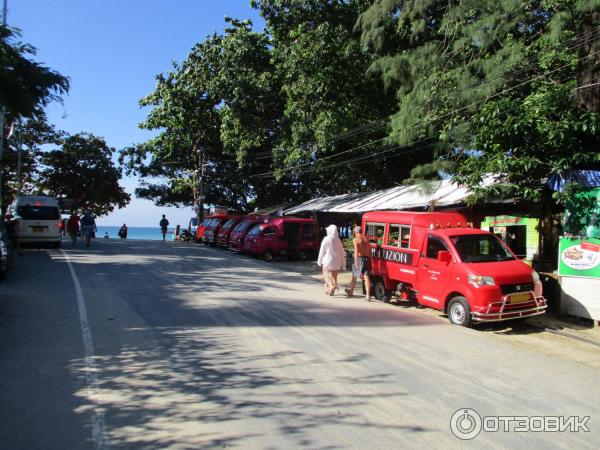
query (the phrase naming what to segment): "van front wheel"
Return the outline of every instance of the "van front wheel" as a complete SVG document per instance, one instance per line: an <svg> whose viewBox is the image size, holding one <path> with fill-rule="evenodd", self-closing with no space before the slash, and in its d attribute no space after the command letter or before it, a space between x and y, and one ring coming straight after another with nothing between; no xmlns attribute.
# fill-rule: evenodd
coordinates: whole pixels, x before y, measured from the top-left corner
<svg viewBox="0 0 600 450"><path fill-rule="evenodd" d="M447 313L450 321L453 324L461 326L468 327L471 325L471 313L469 304L465 297L458 296L451 299L448 305Z"/></svg>
<svg viewBox="0 0 600 450"><path fill-rule="evenodd" d="M263 259L268 262L271 262L273 259L273 252L270 250L266 250L263 255Z"/></svg>

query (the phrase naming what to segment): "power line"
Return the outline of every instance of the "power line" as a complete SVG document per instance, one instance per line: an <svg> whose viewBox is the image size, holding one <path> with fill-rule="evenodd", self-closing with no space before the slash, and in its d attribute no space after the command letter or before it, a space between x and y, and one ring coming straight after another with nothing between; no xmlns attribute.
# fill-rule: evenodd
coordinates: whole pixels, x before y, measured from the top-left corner
<svg viewBox="0 0 600 450"><path fill-rule="evenodd" d="M421 125L421 127L462 111L473 107L483 102L486 102L494 98L518 88L559 71L571 65L573 63L567 63L557 68L529 79L516 85L507 88L499 92L477 101L471 103L462 107L433 118ZM398 131L383 138L377 139L346 150L311 161L294 166L295 167L281 169L282 173L295 170L299 168L314 164L318 161L324 161L365 147L388 139L401 133L403 131ZM262 177L275 175L280 171L272 171L255 175L252 177ZM598 51L578 59L573 62L577 62L595 55L600 52ZM408 145L416 145L424 140L420 140ZM582 46L587 40L579 44L576 47Z"/></svg>
<svg viewBox="0 0 600 450"><path fill-rule="evenodd" d="M378 152L373 155L365 155L325 166L314 167L302 170L298 173L304 174L316 171L317 170L325 170L341 166L350 166L363 164L385 159L393 158L407 154L430 147L438 143L436 141L429 144L415 147L419 142L408 144L400 145ZM600 84L600 82L574 88L573 91L592 87ZM393 155L390 155L382 157L380 156L403 148L407 151L397 153ZM515 110L516 107L506 109L500 112L505 113L505 114ZM554 92L549 91L541 95L549 95L554 94ZM534 101L531 99L526 99L523 103Z"/></svg>

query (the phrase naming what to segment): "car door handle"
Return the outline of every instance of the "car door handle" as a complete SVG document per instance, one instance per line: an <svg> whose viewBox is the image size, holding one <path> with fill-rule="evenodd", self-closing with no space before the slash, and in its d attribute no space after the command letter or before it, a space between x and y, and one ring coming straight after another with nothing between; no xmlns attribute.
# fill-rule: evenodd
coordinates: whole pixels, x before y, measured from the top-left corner
<svg viewBox="0 0 600 450"><path fill-rule="evenodd" d="M428 264L424 264L423 267L428 268L429 268L429 265Z"/></svg>

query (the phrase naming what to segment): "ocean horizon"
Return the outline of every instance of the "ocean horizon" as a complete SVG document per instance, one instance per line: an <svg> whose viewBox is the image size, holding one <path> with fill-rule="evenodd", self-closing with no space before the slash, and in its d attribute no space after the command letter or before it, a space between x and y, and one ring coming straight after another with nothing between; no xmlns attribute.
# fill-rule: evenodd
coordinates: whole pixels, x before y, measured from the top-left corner
<svg viewBox="0 0 600 450"><path fill-rule="evenodd" d="M140 227L128 226L128 231L127 240L162 240L162 234L160 229L158 226L150 227ZM101 239L104 237L107 232L110 239L119 239L118 232L121 226L97 226L96 238ZM168 240L173 240L175 228L169 228L166 238Z"/></svg>

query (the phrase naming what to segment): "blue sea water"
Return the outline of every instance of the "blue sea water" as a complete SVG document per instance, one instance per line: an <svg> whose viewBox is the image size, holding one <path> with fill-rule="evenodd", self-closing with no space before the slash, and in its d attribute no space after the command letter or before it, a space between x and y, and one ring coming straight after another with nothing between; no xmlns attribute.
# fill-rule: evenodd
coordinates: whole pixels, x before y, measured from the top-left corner
<svg viewBox="0 0 600 450"><path fill-rule="evenodd" d="M159 227L128 227L128 234L127 239L140 240L162 240L162 234ZM120 227L118 226L97 226L96 238L103 238L106 232L111 239L119 239L118 234ZM172 229L169 229L166 238L168 240L172 240L174 235Z"/></svg>

